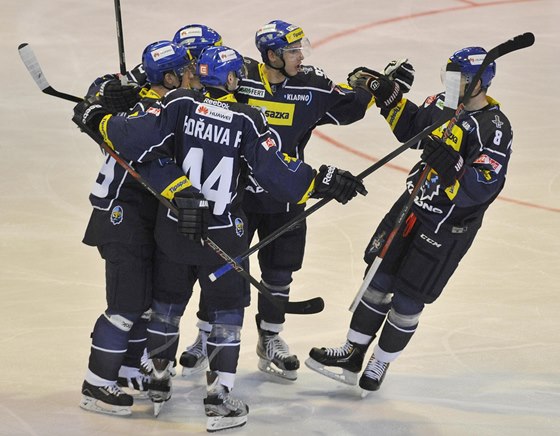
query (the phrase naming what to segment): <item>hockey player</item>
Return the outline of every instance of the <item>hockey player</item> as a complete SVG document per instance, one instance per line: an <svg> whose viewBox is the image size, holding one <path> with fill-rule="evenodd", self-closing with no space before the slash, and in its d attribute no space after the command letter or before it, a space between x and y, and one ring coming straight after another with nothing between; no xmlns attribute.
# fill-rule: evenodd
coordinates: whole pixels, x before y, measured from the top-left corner
<svg viewBox="0 0 560 436"><path fill-rule="evenodd" d="M221 258L202 244L207 234L227 252L236 255L248 247L245 215L241 207L241 198L244 192L244 176L249 171L264 188L286 202L306 201L310 195L332 197L345 204L358 193L366 194L363 184L349 173L324 164L317 173L300 160L283 155L279 150L260 110L235 102L232 93L244 75L243 59L235 50L225 47L209 47L201 53L197 63L197 72L208 93L204 95L193 90L179 89L167 94L157 109L124 117L111 116L101 105L77 105L75 117L88 126L101 131L106 141L131 160L141 162L171 158L180 164L194 186L179 192L174 198L179 210L179 231L188 238L177 237L177 219L167 211L166 216L159 215L156 236L158 247L155 253L169 259L184 273L184 284L192 285L198 280L207 305L212 329L207 342L210 370L207 374L207 396L204 400L208 431L212 431L244 425L247 420L248 406L231 395L240 350L240 335L244 311L250 299L248 284L240 275L232 274L220 281L211 282L207 276L222 263ZM166 301L153 300L151 326L154 321L166 327L171 337L177 333L178 320L185 308L185 300L173 299L174 286L170 286Z"/></svg>
<svg viewBox="0 0 560 436"><path fill-rule="evenodd" d="M313 129L320 124L349 124L362 118L372 99L371 93L359 88L354 91L345 86L337 86L318 68L301 64L310 51L310 44L301 27L279 20L273 20L256 32L255 43L262 58L262 63L246 58L247 76L241 83L236 95L238 100L263 109L274 138L282 152L294 158L304 159L304 149L310 138ZM306 224L305 219L271 243L260 250L258 255L262 282L277 298L288 301L292 274L302 267L306 235ZM285 379L296 380L299 361L279 334L283 329L286 314L259 295L258 300L257 326L259 335L257 349L260 370ZM301 213L306 205L283 202L267 191L250 176L251 183L248 187L243 206L248 218L249 241L255 233L262 239ZM199 333L194 343L181 356L180 363L184 366L183 376L203 369L206 363L203 345L210 329L202 300L198 315ZM407 91L413 79L414 71L410 65L401 63L392 65L391 76L397 75ZM376 97L385 100L385 96L377 93Z"/></svg>
<svg viewBox="0 0 560 436"><path fill-rule="evenodd" d="M133 398L120 389L118 385L146 391L148 387L145 374L140 373L140 357L146 346L147 311L152 304L152 283L154 242L154 230L159 202L121 168L112 157L107 156L92 191L90 198L93 210L83 241L86 245L96 246L105 262L107 308L94 325L88 369L82 388L83 397L80 406L86 410L119 415L130 415ZM134 110L149 111L166 92L181 85L183 72L188 63L185 48L175 46L168 42L161 42L149 46L144 53L157 53L163 55L145 64L149 86L140 90L131 85L121 86L114 83L119 81L110 76L105 76L94 83L87 95L100 95L100 100L114 112L126 110L139 98ZM172 182L162 186L161 194L168 197L187 183L186 177L179 167L170 162L160 161L137 165L136 170L148 177L151 171L165 172Z"/></svg>
<svg viewBox="0 0 560 436"><path fill-rule="evenodd" d="M431 167L427 180L420 189L404 226L396 236L352 316L346 342L341 348L312 348L306 365L324 375L349 384L355 384L367 350L381 328L381 334L359 382L364 394L379 389L389 366L404 350L416 330L424 306L436 300L474 240L487 209L503 188L511 152L512 134L510 123L497 102L486 94L495 74L496 67L494 61L484 71L447 139L443 142L443 129L438 129L418 144L423 149L421 160L412 169L406 181L406 189L381 222L367 246L364 259L370 265L383 246L402 208L426 165ZM439 94L427 98L420 107L404 98L391 110L381 110L399 141L405 141L438 119L444 96ZM448 61L460 66L464 88L473 80L487 52L482 47L469 47L456 51ZM380 88L391 86L387 79L366 68L360 68L351 73L349 80L360 86Z"/></svg>
<svg viewBox="0 0 560 436"><path fill-rule="evenodd" d="M199 90L203 88L196 73L196 61L203 49L209 46L221 46L223 42L220 34L213 29L207 26L198 24L190 24L180 28L175 34L173 38L173 42L178 45L184 46L187 50L187 55L191 62L188 69L189 75L189 88Z"/></svg>

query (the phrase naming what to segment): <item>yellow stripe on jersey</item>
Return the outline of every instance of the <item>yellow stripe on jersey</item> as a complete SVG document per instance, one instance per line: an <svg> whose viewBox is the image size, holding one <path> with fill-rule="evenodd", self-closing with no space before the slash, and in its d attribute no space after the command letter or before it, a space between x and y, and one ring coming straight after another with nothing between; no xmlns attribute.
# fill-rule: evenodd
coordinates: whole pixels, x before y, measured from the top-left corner
<svg viewBox="0 0 560 436"><path fill-rule="evenodd" d="M336 85L340 88L350 90L355 90L349 85L344 83L340 83ZM372 96L369 103L368 104L367 109L369 109L375 102L375 98Z"/></svg>
<svg viewBox="0 0 560 436"><path fill-rule="evenodd" d="M452 185L446 188L445 191L446 194L450 200L453 200L457 194L460 188L460 182L457 180L456 180L454 185Z"/></svg>
<svg viewBox="0 0 560 436"><path fill-rule="evenodd" d="M153 90L145 87L140 90L139 94L142 99L145 98L150 98L155 100L159 100L161 97L158 93Z"/></svg>
<svg viewBox="0 0 560 436"><path fill-rule="evenodd" d="M313 178L310 185L307 190L302 197L297 203L298 204L302 204L308 201L315 189L315 178Z"/></svg>
<svg viewBox="0 0 560 436"><path fill-rule="evenodd" d="M261 81L266 91L271 95L273 94L272 89L267 77L265 64L263 63L259 63L258 67L259 75Z"/></svg>
<svg viewBox="0 0 560 436"><path fill-rule="evenodd" d="M394 108L390 110L389 114L387 115L386 120L390 126L391 130L394 131L396 127L403 112L403 110L407 102L407 98L403 98Z"/></svg>
<svg viewBox="0 0 560 436"><path fill-rule="evenodd" d="M175 180L164 189L161 193L162 196L170 200L172 200L177 193L193 185L192 184L189 179L185 176L181 176Z"/></svg>
<svg viewBox="0 0 560 436"><path fill-rule="evenodd" d="M109 140L107 132L107 128L108 120L114 115L110 114L107 114L109 115L104 116L101 121L99 125L99 130L103 137L104 142L112 149L114 150L115 148L111 141Z"/></svg>

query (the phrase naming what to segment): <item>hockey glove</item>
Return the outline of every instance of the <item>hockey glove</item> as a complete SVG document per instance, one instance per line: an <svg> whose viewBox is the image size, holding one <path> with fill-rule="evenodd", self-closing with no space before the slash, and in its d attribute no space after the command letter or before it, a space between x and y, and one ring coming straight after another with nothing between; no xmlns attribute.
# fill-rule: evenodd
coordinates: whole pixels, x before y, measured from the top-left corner
<svg viewBox="0 0 560 436"><path fill-rule="evenodd" d="M455 184L455 181L461 178L465 170L463 157L459 153L449 146L443 143L441 139L430 135L421 142L424 148L421 158L425 162L438 173L442 186L447 187Z"/></svg>
<svg viewBox="0 0 560 436"><path fill-rule="evenodd" d="M102 83L99 90L99 96L101 104L109 111L114 113L121 112L125 112L132 108L140 99L139 93L140 89L138 85L131 83L124 85L118 79L112 79Z"/></svg>
<svg viewBox="0 0 560 436"><path fill-rule="evenodd" d="M99 142L103 141L102 135L99 131L99 125L104 116L105 116L111 113L97 101L92 102L87 100L85 100L77 104L74 108L74 114L73 119L78 125L88 128Z"/></svg>
<svg viewBox="0 0 560 436"><path fill-rule="evenodd" d="M322 165L318 173L315 178L315 190L312 196L316 198L333 198L339 202L345 204L359 193L365 196L367 191L361 180L357 178L347 171L339 169L333 166Z"/></svg>
<svg viewBox="0 0 560 436"><path fill-rule="evenodd" d="M205 240L208 235L208 227L210 215L209 205L202 193L188 190L182 190L173 197L178 209L179 214L178 219L178 232L186 236L190 240L197 241Z"/></svg>
<svg viewBox="0 0 560 436"><path fill-rule="evenodd" d="M382 74L386 76L390 79L398 83L402 92L407 93L409 92L413 84L415 71L412 65L408 63L408 59L403 59L399 60L394 60L389 63L385 68Z"/></svg>
<svg viewBox="0 0 560 436"><path fill-rule="evenodd" d="M385 76L373 70L363 67L358 67L351 72L348 76L348 83L352 88L361 87L369 91L375 98L376 105L383 110L389 110L396 106L402 98L402 92L398 83L391 80Z"/></svg>

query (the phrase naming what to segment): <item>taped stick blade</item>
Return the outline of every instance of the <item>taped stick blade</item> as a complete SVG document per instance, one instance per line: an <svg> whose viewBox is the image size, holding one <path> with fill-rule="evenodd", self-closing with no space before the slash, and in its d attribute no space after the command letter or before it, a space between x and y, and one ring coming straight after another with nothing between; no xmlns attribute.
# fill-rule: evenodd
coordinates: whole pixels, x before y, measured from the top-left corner
<svg viewBox="0 0 560 436"><path fill-rule="evenodd" d="M19 45L18 50L21 58L23 62L30 74L33 78L40 89L42 91L49 87L49 84L43 73L35 55L32 49L28 43L23 43Z"/></svg>

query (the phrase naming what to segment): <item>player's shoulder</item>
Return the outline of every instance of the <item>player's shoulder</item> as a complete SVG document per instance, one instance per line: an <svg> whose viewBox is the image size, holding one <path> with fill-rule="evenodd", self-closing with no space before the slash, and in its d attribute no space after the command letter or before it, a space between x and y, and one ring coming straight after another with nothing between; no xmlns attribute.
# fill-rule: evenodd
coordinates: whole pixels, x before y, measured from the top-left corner
<svg viewBox="0 0 560 436"><path fill-rule="evenodd" d="M497 129L506 131L507 130L511 130L511 125L510 121L507 116L503 112L499 103L495 100L489 97L488 98L488 105L482 110L476 113L475 116L479 124L489 130L495 130Z"/></svg>
<svg viewBox="0 0 560 436"><path fill-rule="evenodd" d="M333 83L323 70L319 67L307 65L302 65L297 75L289 79L289 85L294 86L309 87L322 89L330 91L333 87Z"/></svg>

